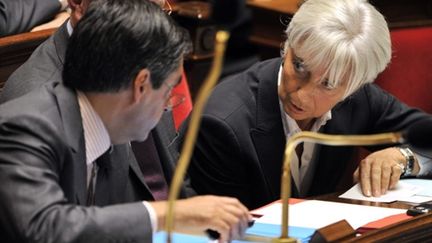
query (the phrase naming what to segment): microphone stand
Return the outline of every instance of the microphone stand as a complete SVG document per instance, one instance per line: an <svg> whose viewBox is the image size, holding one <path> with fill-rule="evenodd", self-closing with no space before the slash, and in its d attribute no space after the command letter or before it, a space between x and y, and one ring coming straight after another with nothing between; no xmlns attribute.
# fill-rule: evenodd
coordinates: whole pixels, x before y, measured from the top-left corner
<svg viewBox="0 0 432 243"><path fill-rule="evenodd" d="M288 232L289 205L288 202L291 192L290 162L293 157L296 146L303 142L313 142L318 144L335 146L354 145L372 145L396 143L400 143L404 142L401 132L388 133L384 133L372 135L330 135L305 131L296 134L289 138L285 150L285 154L281 184L282 214L281 236L272 240L273 243L286 243L297 242L296 238L289 237Z"/></svg>
<svg viewBox="0 0 432 243"><path fill-rule="evenodd" d="M167 242L171 243L172 239L171 234L174 228L174 206L179 194L180 188L184 179L184 176L189 165L191 156L192 154L201 120L201 115L208 98L212 90L219 78L222 68L224 54L226 47L226 43L229 37L229 33L226 31L219 31L216 33L215 54L211 69L197 96L191 116L188 129L186 135L179 160L171 183L168 199L168 207L166 221Z"/></svg>

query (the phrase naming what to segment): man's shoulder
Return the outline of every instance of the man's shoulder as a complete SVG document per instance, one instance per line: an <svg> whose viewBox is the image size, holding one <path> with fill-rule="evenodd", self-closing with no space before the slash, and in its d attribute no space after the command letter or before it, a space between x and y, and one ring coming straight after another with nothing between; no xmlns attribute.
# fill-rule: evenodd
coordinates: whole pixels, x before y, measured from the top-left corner
<svg viewBox="0 0 432 243"><path fill-rule="evenodd" d="M32 91L18 98L8 101L0 106L0 133L7 135L11 129L15 131L11 136L21 136L34 141L37 143L52 144L60 143L64 144L73 142L79 135L82 130L81 118L75 92L59 83L50 83Z"/></svg>
<svg viewBox="0 0 432 243"><path fill-rule="evenodd" d="M15 116L25 114L40 114L42 108L50 106L55 103L53 94L52 93L52 88L43 86L34 90L22 96L4 103L0 107L0 117L4 117Z"/></svg>
<svg viewBox="0 0 432 243"><path fill-rule="evenodd" d="M0 105L0 117L2 121L19 117L33 117L51 123L57 123L62 119L61 108L64 107L70 107L75 108L76 105L72 98L76 96L74 92L65 87L60 83L49 83L15 99L11 100Z"/></svg>
<svg viewBox="0 0 432 243"><path fill-rule="evenodd" d="M60 111L56 97L48 88L42 87L23 96L0 105L0 144L9 146L13 143L18 150L29 156L36 156L40 158L58 158L51 161L53 163L63 163L60 158L64 158L64 154L69 151L71 137L67 130L65 124L63 115ZM79 134L79 128L77 120L69 123L73 125L76 130L75 134ZM29 163L34 162L32 159Z"/></svg>
<svg viewBox="0 0 432 243"><path fill-rule="evenodd" d="M54 36L51 36L40 45L35 50L31 55L28 60L21 65L10 77L7 82L25 82L34 80L38 80L52 78L53 73L57 72L61 73L62 64L59 58L59 53L58 53L54 43ZM61 77L60 75L56 77Z"/></svg>
<svg viewBox="0 0 432 243"><path fill-rule="evenodd" d="M60 53L54 42L54 40L61 30L59 30L54 35L50 37L39 46L35 50L26 62L23 63L9 78L6 82L0 98L0 103L16 98L25 94L36 88L41 86L46 83L56 81L61 81L62 79L61 75L63 67L63 64L60 58L65 55L64 53Z"/></svg>

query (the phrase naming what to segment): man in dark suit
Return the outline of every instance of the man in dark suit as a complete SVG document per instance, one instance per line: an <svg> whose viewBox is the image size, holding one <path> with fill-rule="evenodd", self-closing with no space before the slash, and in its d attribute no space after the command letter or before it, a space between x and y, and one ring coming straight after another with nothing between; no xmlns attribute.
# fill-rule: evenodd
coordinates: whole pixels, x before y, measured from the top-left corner
<svg viewBox="0 0 432 243"><path fill-rule="evenodd" d="M66 0L58 1L60 0L0 0L0 37L3 36L25 32L30 31L34 27L38 25L42 24L50 20L61 10L62 6L62 2L66 3Z"/></svg>
<svg viewBox="0 0 432 243"><path fill-rule="evenodd" d="M143 141L161 117L173 87L178 83L182 70L183 55L190 45L187 33L178 27L153 3L140 0L101 0L92 2L87 13L75 28L68 45L63 74L63 82L49 82L42 87L0 106L0 174L3 184L0 188L1 238L8 242L151 242L152 232L163 228L166 211L166 202L133 202L143 199L144 182L137 172L140 168L117 158L117 152L126 153L124 145L133 140ZM181 200L177 204L175 222L178 230L204 230L208 228L220 231L222 241L239 237L244 231L250 216L246 208L233 198L205 196ZM110 148L112 144L120 144L118 150ZM130 176L124 178L125 170Z"/></svg>
<svg viewBox="0 0 432 243"><path fill-rule="evenodd" d="M78 22L87 9L89 4L93 0L68 0L69 6L71 10L71 17L49 38L36 49L27 61L12 74L7 81L3 90L0 94L0 104L12 99L19 97L49 82L57 82L62 80L61 74L63 69L64 60L69 37ZM176 131L173 123L172 112L168 109L163 115L160 121L147 140L141 143L132 143L132 147L138 156L138 162L145 175L153 171L143 169L147 162L161 163L163 176L165 177L166 184L170 184L175 165L179 155L179 151ZM184 198L189 196L196 195L186 179L180 196ZM166 195L154 197L151 193L146 193L149 197L144 199L150 200L157 199L166 199ZM128 158L132 152L131 147L129 146L122 152L126 152L124 158ZM143 153L156 150L156 155L152 157ZM160 1L156 1L158 4L163 5ZM148 161L154 158L154 161ZM166 191L166 188L162 190Z"/></svg>
<svg viewBox="0 0 432 243"><path fill-rule="evenodd" d="M414 122L431 116L416 109L410 108L389 94L370 83L386 67L391 55L389 33L385 20L371 5L364 1L344 0L327 1L323 0L309 0L303 4L288 26L283 58L272 59L255 65L245 72L223 80L215 89L206 107L189 173L192 185L198 194L215 194L236 197L250 209L256 208L280 198L282 159L287 138L301 131L317 131L330 134L368 134L403 130ZM353 158L353 148L322 146L306 143L297 149L295 158L291 162L293 197L303 197L335 192L336 188ZM425 173L408 148L388 148L373 153L359 163L359 177L364 195L379 196L395 186L402 173L412 176Z"/></svg>

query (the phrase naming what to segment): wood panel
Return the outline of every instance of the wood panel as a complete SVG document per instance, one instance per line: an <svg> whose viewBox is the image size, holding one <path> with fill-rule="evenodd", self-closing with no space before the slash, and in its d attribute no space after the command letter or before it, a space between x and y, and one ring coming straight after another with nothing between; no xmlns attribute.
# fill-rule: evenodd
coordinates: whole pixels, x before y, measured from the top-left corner
<svg viewBox="0 0 432 243"><path fill-rule="evenodd" d="M290 19L298 9L303 0L248 0L247 4L253 12L253 31L250 37L250 41L261 48L261 55L263 59L278 56L281 46L285 39L284 30L289 23ZM405 27L432 26L432 0L394 0L390 1L386 0L369 0L385 17L389 24L390 29Z"/></svg>
<svg viewBox="0 0 432 243"><path fill-rule="evenodd" d="M432 25L432 0L394 0L390 1L386 0L370 0L370 3L373 5L385 16L390 28L412 27L427 26Z"/></svg>
<svg viewBox="0 0 432 243"><path fill-rule="evenodd" d="M260 58L265 59L275 57L280 55L281 46L285 39L284 32L292 16L298 9L301 0L248 0L247 5L251 10L253 15L252 22L252 32L249 38L250 42L257 46L259 49Z"/></svg>
<svg viewBox="0 0 432 243"><path fill-rule="evenodd" d="M421 215L378 229L369 231L365 233L351 237L337 240L334 242L362 242L360 243L379 242L431 242L432 236L432 232L431 228L432 224L432 212L427 214ZM331 194L324 195L308 198L309 199L313 199L338 202L363 205L393 208L407 209L411 207L411 204L402 202L384 203L338 198L341 193L333 193Z"/></svg>

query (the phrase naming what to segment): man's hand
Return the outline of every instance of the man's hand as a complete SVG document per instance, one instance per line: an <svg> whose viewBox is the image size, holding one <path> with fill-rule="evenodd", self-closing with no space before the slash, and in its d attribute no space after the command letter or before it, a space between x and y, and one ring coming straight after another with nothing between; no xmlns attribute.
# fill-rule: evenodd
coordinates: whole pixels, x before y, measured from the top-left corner
<svg viewBox="0 0 432 243"><path fill-rule="evenodd" d="M235 239L239 239L243 237L245 232L248 227L248 222L253 219L247 208L234 198L214 196L197 196L191 198L177 201L175 208L175 230L177 231L189 233L202 233L209 228L220 233L220 237L219 242L228 242ZM158 217L158 224L159 230L164 228L167 205L167 202L155 202L151 204L155 210Z"/></svg>
<svg viewBox="0 0 432 243"><path fill-rule="evenodd" d="M361 161L359 166L354 174L354 181L359 181L364 195L377 197L385 194L387 190L395 188L396 185L399 180L403 170L403 166L406 166L406 162L405 158L398 149L393 147L378 151L371 154ZM413 167L418 171L418 164Z"/></svg>

